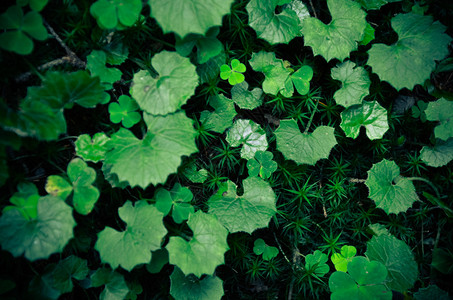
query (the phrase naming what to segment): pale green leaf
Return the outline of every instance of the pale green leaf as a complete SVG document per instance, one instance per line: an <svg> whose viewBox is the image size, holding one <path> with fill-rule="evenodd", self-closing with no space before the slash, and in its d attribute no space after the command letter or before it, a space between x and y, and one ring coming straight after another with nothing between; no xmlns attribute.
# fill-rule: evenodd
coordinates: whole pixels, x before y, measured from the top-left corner
<svg viewBox="0 0 453 300"><path fill-rule="evenodd" d="M388 275L386 285L392 290L398 291L402 293L413 287L414 284L418 276L418 266L411 251L410 247L400 240L391 235L383 235L379 236L374 236L367 244L367 250L364 254L371 260L375 260L385 265L388 271Z"/></svg>
<svg viewBox="0 0 453 300"><path fill-rule="evenodd" d="M441 139L445 141L452 137L453 137L453 101L449 101L444 98L442 98L434 102L430 102L427 107L425 111L427 119L431 121L437 121L440 123L434 128L434 133L436 138Z"/></svg>
<svg viewBox="0 0 453 300"><path fill-rule="evenodd" d="M233 182L228 181L221 184L218 191L208 200L209 213L216 215L219 220L231 233L241 231L251 233L257 229L267 227L270 220L276 213L276 196L269 184L263 180L257 177L248 177L243 182L243 187L244 193L241 195L237 195L237 187Z"/></svg>
<svg viewBox="0 0 453 300"><path fill-rule="evenodd" d="M255 88L250 91L248 90L249 84L244 80L242 83L234 85L231 90L232 98L233 102L237 104L241 109L247 109L252 110L262 105L263 97L263 91L259 88Z"/></svg>
<svg viewBox="0 0 453 300"><path fill-rule="evenodd" d="M448 45L453 39L444 33L447 28L438 21L433 22L433 16L423 16L411 13L400 14L392 18L391 23L392 27L398 35L398 41L390 46L383 44L373 44L371 48L368 52L369 56L368 63L372 68L373 72L377 74L381 80L388 82L398 90L405 88L413 89L416 84L423 84L425 80L429 78L436 65L436 60L440 60L449 54Z"/></svg>
<svg viewBox="0 0 453 300"><path fill-rule="evenodd" d="M0 242L2 249L8 251L15 257L17 257L25 253L25 257L31 261L39 259L47 259L51 254L62 251L64 247L73 236L73 228L76 224L72 215L72 209L58 197L46 196L39 199L37 207L37 215L36 219L28 220L17 210L11 210L4 212L0 219Z"/></svg>
<svg viewBox="0 0 453 300"><path fill-rule="evenodd" d="M337 144L334 134L334 128L326 126L319 126L311 133L304 133L300 132L297 122L292 119L290 120L284 120L280 121L280 125L275 132L277 140L277 149L282 152L286 159L294 160L298 164L304 164L315 165L318 160L328 157L332 148Z"/></svg>
<svg viewBox="0 0 453 300"><path fill-rule="evenodd" d="M221 94L209 97L209 105L215 109L212 113L206 110L201 112L200 116L200 120L206 128L208 130L213 131L218 133L222 133L228 128L232 126L234 117L238 114L237 113L234 106L234 102L230 99Z"/></svg>
<svg viewBox="0 0 453 300"><path fill-rule="evenodd" d="M166 235L167 231L163 224L163 214L153 206L142 200L135 203L133 207L132 202L128 201L118 210L119 216L127 225L125 231L119 232L112 228L107 227L98 234L98 239L95 245L95 249L99 251L102 262L108 263L115 269L120 266L129 271L139 264L149 263L151 260L151 251L156 250L160 248L162 238Z"/></svg>
<svg viewBox="0 0 453 300"><path fill-rule="evenodd" d="M344 131L347 137L356 138L358 137L362 126L366 127L366 134L370 140L381 139L389 128L387 117L387 110L383 108L376 100L372 102L365 101L360 105L355 105L349 107L341 113L341 117L342 121L340 126Z"/></svg>
<svg viewBox="0 0 453 300"><path fill-rule="evenodd" d="M432 167L440 167L448 164L453 158L453 138L449 138L447 141L437 140L435 145L433 147L425 146L421 149L420 156L423 162Z"/></svg>
<svg viewBox="0 0 453 300"><path fill-rule="evenodd" d="M268 145L265 132L259 125L250 120L239 119L235 121L233 125L227 133L226 140L232 147L237 147L242 145L241 153L241 157L247 160L252 159L257 151L266 151Z"/></svg>
<svg viewBox="0 0 453 300"><path fill-rule="evenodd" d="M175 267L173 272L170 276L171 285L170 288L170 295L174 297L175 300L191 300L195 299L200 300L220 300L224 294L223 285L222 280L217 277L213 276L207 276L200 280L196 276L192 275L185 276L183 272L177 267Z"/></svg>
<svg viewBox="0 0 453 300"><path fill-rule="evenodd" d="M373 200L376 204L376 206L384 210L387 214L404 212L411 207L413 203L419 199L412 182L404 177L400 176L400 170L395 162L384 159L381 162L374 164L368 172L368 177L364 184L369 188L369 198Z"/></svg>
<svg viewBox="0 0 453 300"><path fill-rule="evenodd" d="M188 241L180 237L174 236L170 237L169 242L166 247L169 253L169 262L179 267L185 275L193 274L200 278L203 274L212 275L218 265L224 264L224 254L229 248L226 240L228 233L227 229L220 223L214 215L206 214L200 210L195 213L190 215L187 224L193 233L193 237Z"/></svg>
<svg viewBox="0 0 453 300"><path fill-rule="evenodd" d="M304 38L305 45L312 47L314 55L322 55L328 61L335 58L341 61L348 57L350 52L355 50L359 47L357 43L362 40L366 26L365 13L361 8L359 4L350 0L327 0L327 5L333 20L327 25L322 22L318 19L313 17L304 20L302 26L302 31Z"/></svg>
<svg viewBox="0 0 453 300"><path fill-rule="evenodd" d="M46 192L51 195L59 197L63 200L67 200L65 199L72 193L73 189L72 185L65 179L60 176L56 175L50 175L47 179L45 187Z"/></svg>
<svg viewBox="0 0 453 300"><path fill-rule="evenodd" d="M342 85L340 90L336 91L334 95L334 98L337 104L344 106L346 108L356 104L361 104L363 99L369 94L369 89L371 82L368 77L368 73L366 71L363 67L357 67L352 61L347 61L331 69L331 75L333 79L341 81Z"/></svg>
<svg viewBox="0 0 453 300"><path fill-rule="evenodd" d="M234 0L193 0L189 1L173 0L164 1L158 0L148 0L151 7L151 14L157 21L163 29L165 33L173 31L182 37L190 33L200 34L204 35L209 28L213 26L218 26L222 25L222 17L230 12L230 7L233 1Z"/></svg>
<svg viewBox="0 0 453 300"><path fill-rule="evenodd" d="M181 162L181 156L186 155L188 156L197 151L195 143L195 131L192 125L192 120L186 117L183 111L165 116L153 116L145 114L144 119L148 126L148 131L142 140L135 137L133 133L126 129L122 128L112 136L108 144L113 149L106 154L105 163L111 165L111 172L117 175L119 182L127 181L132 186L138 186L145 188L150 184L164 183L168 176L176 171Z"/></svg>
<svg viewBox="0 0 453 300"><path fill-rule="evenodd" d="M147 71L142 70L135 74L133 78L133 84L130 92L132 96L137 102L141 109L151 114L166 114L174 112L180 108L193 95L198 84L198 77L195 66L191 64L189 59L181 56L175 52L162 51L153 56L150 62L158 74L154 79Z"/></svg>
<svg viewBox="0 0 453 300"><path fill-rule="evenodd" d="M263 38L271 44L283 43L287 44L294 38L300 35L300 20L298 16L291 6L284 6L280 13L276 14L276 7L280 4L273 0L251 0L246 7L249 17L249 24L257 33L258 37Z"/></svg>
<svg viewBox="0 0 453 300"><path fill-rule="evenodd" d="M103 132L98 133L94 134L92 139L88 134L83 134L78 137L75 143L76 154L81 157L86 161L98 162L105 159L106 152L108 151L107 142L109 141L109 137Z"/></svg>

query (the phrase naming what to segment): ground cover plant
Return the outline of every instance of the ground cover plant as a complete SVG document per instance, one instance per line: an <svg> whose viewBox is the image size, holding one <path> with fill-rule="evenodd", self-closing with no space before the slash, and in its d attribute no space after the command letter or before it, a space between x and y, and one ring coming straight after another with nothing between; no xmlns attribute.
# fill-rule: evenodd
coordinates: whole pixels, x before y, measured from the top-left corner
<svg viewBox="0 0 453 300"><path fill-rule="evenodd" d="M449 1L421 0L167 0L81 0L19 0L6 2L0 14L0 66L2 73L0 103L0 248L0 298L6 299L237 299L450 299L453 268L453 65L451 44L453 33L453 4Z"/></svg>

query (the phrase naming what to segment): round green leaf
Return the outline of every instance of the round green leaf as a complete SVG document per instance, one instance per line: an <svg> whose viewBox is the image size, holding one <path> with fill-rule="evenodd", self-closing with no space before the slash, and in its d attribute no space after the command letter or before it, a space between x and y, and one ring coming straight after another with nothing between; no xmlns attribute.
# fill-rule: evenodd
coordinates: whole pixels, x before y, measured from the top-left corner
<svg viewBox="0 0 453 300"><path fill-rule="evenodd" d="M109 104L108 108L110 115L110 120L114 123L118 123L122 122L122 123L125 128L129 128L138 123L141 119L141 115L135 111L139 109L139 108L136 102L128 96L124 95L121 95L118 100L118 103L114 102Z"/></svg>
<svg viewBox="0 0 453 300"><path fill-rule="evenodd" d="M243 182L243 187L244 191L243 195L239 196L236 191L237 187L233 182L228 181L221 184L218 191L208 201L209 209L209 213L216 215L219 220L231 233L240 231L244 231L250 233L259 228L267 227L270 220L276 213L276 208L275 204L276 200L275 194L269 184L263 180L257 177L248 177Z"/></svg>
<svg viewBox="0 0 453 300"><path fill-rule="evenodd" d="M453 138L449 138L447 141L437 140L434 147L425 146L421 149L420 156L423 162L432 167L440 167L448 164L453 158Z"/></svg>
<svg viewBox="0 0 453 300"><path fill-rule="evenodd" d="M369 198L375 202L377 207L382 208L387 214L404 212L411 207L413 203L419 199L415 191L415 187L411 181L405 178L400 176L400 170L395 162L383 159L381 162L374 164L368 172L368 177L364 184L369 188Z"/></svg>
<svg viewBox="0 0 453 300"><path fill-rule="evenodd" d="M430 102L427 107L425 111L427 120L434 121L438 121L439 123L434 130L435 137L441 139L445 141L452 137L453 137L453 101L449 101L444 98L442 98L434 102Z"/></svg>
<svg viewBox="0 0 453 300"><path fill-rule="evenodd" d="M110 68L106 66L107 54L103 51L93 50L87 57L87 63L86 68L90 71L92 75L100 77L102 83L106 84L107 89L111 89L113 83L120 80L122 73L119 69L115 68Z"/></svg>
<svg viewBox="0 0 453 300"><path fill-rule="evenodd" d="M363 67L357 67L352 61L347 61L331 69L331 75L333 79L341 81L342 85L340 89L334 93L334 98L337 104L341 105L347 108L353 105L358 104L358 105L362 104L362 100L369 94L369 89L371 82L368 77L368 73L366 71Z"/></svg>
<svg viewBox="0 0 453 300"><path fill-rule="evenodd" d="M259 125L250 120L237 119L227 133L226 140L232 147L237 147L243 145L241 152L241 157L245 159L252 159L257 151L266 151L268 145L265 132Z"/></svg>
<svg viewBox="0 0 453 300"><path fill-rule="evenodd" d="M62 251L64 247L73 236L73 229L76 224L72 215L72 209L58 197L50 196L40 197L38 202L36 219L28 220L17 210L11 210L4 212L0 219L0 243L3 249L10 252L13 256L17 257L25 253L26 258L32 261L39 259L47 259L51 254Z"/></svg>
<svg viewBox="0 0 453 300"><path fill-rule="evenodd" d="M56 175L50 175L47 179L47 181L45 187L46 192L51 195L59 197L64 200L70 195L73 190L72 186L68 181L61 177Z"/></svg>
<svg viewBox="0 0 453 300"><path fill-rule="evenodd" d="M95 249L99 251L102 262L109 263L115 270L119 265L130 272L136 265L151 262L151 251L156 250L160 248L162 238L166 235L167 231L164 226L162 219L164 215L153 206L149 205L146 201L137 201L133 207L132 202L128 201L118 210L120 218L127 224L125 231L119 232L114 229L107 227L98 234L98 239L95 245Z"/></svg>
<svg viewBox="0 0 453 300"><path fill-rule="evenodd" d="M206 110L201 112L200 116L200 120L206 128L208 130L213 131L218 133L222 133L228 128L232 126L234 117L238 114L237 113L234 106L234 102L230 99L221 94L209 97L209 105L215 109L212 113Z"/></svg>
<svg viewBox="0 0 453 300"><path fill-rule="evenodd" d="M79 136L75 142L75 147L77 155L81 157L86 161L98 162L104 160L107 150L108 152L107 142L109 141L109 137L105 133L101 132L93 135L93 139L87 134L83 134Z"/></svg>
<svg viewBox="0 0 453 300"><path fill-rule="evenodd" d="M173 272L170 276L171 285L170 289L170 293L174 298L176 300L190 300L194 299L201 300L220 300L224 294L223 285L222 280L217 277L213 276L207 276L201 280L196 277L192 275L185 276L183 272L177 267L175 267Z"/></svg>
<svg viewBox="0 0 453 300"><path fill-rule="evenodd" d="M76 158L70 162L68 166L67 171L68 176L72 183L74 193L73 196L73 205L76 211L81 214L85 215L91 212L100 195L100 193L98 189L92 185L96 178L96 174L95 170L87 166L87 165L82 159Z"/></svg>
<svg viewBox="0 0 453 300"><path fill-rule="evenodd" d="M304 95L305 95L309 92L310 84L310 80L312 79L313 75L313 71L311 67L306 65L305 65L291 75L291 79L299 94Z"/></svg>
<svg viewBox="0 0 453 300"><path fill-rule="evenodd" d="M146 71L142 70L135 74L133 78L133 84L130 92L132 96L137 102L141 109L151 114L161 114L163 115L174 112L180 108L193 95L198 84L198 77L195 66L191 64L189 59L181 56L175 52L163 51L155 55L151 60L152 65L159 75L154 78Z"/></svg>
<svg viewBox="0 0 453 300"><path fill-rule="evenodd" d="M233 86L231 90L232 99L240 108L252 110L262 105L263 91L259 88L255 88L250 91L248 90L249 84L245 81L240 83Z"/></svg>

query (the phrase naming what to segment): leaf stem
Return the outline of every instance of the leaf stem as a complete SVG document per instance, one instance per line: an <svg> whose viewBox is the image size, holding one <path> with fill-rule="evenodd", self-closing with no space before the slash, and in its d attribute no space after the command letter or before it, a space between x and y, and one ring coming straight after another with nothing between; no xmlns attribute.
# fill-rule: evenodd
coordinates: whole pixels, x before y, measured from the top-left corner
<svg viewBox="0 0 453 300"><path fill-rule="evenodd" d="M428 180L424 178L420 177L406 177L406 179L413 181L415 180L422 181L428 184L434 191L435 192L438 199L441 199L440 194L438 190L431 181Z"/></svg>

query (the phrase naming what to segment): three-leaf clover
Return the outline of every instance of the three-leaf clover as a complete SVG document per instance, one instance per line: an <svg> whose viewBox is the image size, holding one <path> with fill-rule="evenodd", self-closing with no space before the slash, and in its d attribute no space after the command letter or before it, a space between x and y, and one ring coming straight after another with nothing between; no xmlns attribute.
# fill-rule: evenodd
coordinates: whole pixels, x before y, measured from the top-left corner
<svg viewBox="0 0 453 300"><path fill-rule="evenodd" d="M140 13L142 9L142 0L99 0L91 5L90 10L91 15L97 20L98 24L101 28L109 29L113 29L115 28L120 29L131 26L138 20Z"/></svg>
<svg viewBox="0 0 453 300"><path fill-rule="evenodd" d="M338 271L347 272L347 269L348 263L352 261L353 257L355 257L355 256L357 252L356 248L353 246L343 245L340 251L340 253L335 253L331 256L331 260L334 265L336 270Z"/></svg>
<svg viewBox="0 0 453 300"><path fill-rule="evenodd" d="M229 84L231 85L235 85L240 83L244 81L245 77L242 73L246 72L246 66L243 64L237 59L233 59L231 62L231 67L226 64L223 64L220 68L220 75L221 79L226 80L228 79Z"/></svg>
<svg viewBox="0 0 453 300"><path fill-rule="evenodd" d="M320 251L321 250L317 250L312 254L308 254L305 258L305 269L311 274L317 277L321 277L328 273L330 268L329 267L326 263L328 260L328 256Z"/></svg>
<svg viewBox="0 0 453 300"><path fill-rule="evenodd" d="M247 164L248 172L250 176L259 176L264 179L270 178L271 174L276 171L277 167L277 163L272 160L273 156L272 152L266 151L265 152L261 151L257 151L253 159L248 160Z"/></svg>
<svg viewBox="0 0 453 300"><path fill-rule="evenodd" d="M140 108L135 101L126 95L121 95L118 100L118 103L114 102L110 103L108 108L110 115L110 120L114 123L121 123L125 128L129 128L133 126L138 123L141 119L140 113L136 111Z"/></svg>
<svg viewBox="0 0 453 300"><path fill-rule="evenodd" d="M291 75L290 77L297 91L300 95L304 95L308 94L310 87L310 82L313 76L313 70L310 66L306 65L304 65Z"/></svg>
<svg viewBox="0 0 453 300"><path fill-rule="evenodd" d="M263 239L260 238L255 240L253 250L256 255L262 255L264 261L265 260L270 260L278 255L279 252L277 248L272 246L268 246Z"/></svg>
<svg viewBox="0 0 453 300"><path fill-rule="evenodd" d="M162 212L165 216L172 212L172 217L175 222L179 224L188 219L190 213L194 213L194 207L189 203L193 200L193 195L189 188L183 187L178 183L176 183L170 192L164 189L159 189L156 193L155 197L156 199L156 203L155 205L158 210Z"/></svg>
<svg viewBox="0 0 453 300"><path fill-rule="evenodd" d="M112 88L112 84L121 79L122 72L118 69L113 67L106 67L107 58L107 54L103 51L93 50L87 57L87 63L86 68L90 71L93 76L99 76L101 81L105 86L107 90Z"/></svg>
<svg viewBox="0 0 453 300"><path fill-rule="evenodd" d="M65 199L73 192L72 202L75 209L78 213L86 215L92 211L100 195L100 193L98 189L92 185L96 178L96 174L95 170L87 166L86 162L79 158L75 158L68 164L67 173L70 183L61 177L56 175L52 175L47 178L47 182L45 188L48 193L52 195L62 197L60 198Z"/></svg>
<svg viewBox="0 0 453 300"><path fill-rule="evenodd" d="M24 218L28 220L34 220L37 216L37 209L38 201L40 197L37 189L35 185L31 183L22 183L18 185L18 191L9 200L12 205L3 207L3 212L10 210L15 210L19 211Z"/></svg>
<svg viewBox="0 0 453 300"><path fill-rule="evenodd" d="M22 7L28 4L29 4L30 8L35 11L40 11L45 7L48 2L48 0L16 0L16 3Z"/></svg>
<svg viewBox="0 0 453 300"><path fill-rule="evenodd" d="M37 11L31 11L24 15L22 9L18 6L10 6L0 17L0 30L7 30L0 35L0 47L9 51L12 51L22 55L26 55L31 53L33 49L33 43L32 38L41 41L47 39L47 31L43 24L42 16Z"/></svg>

